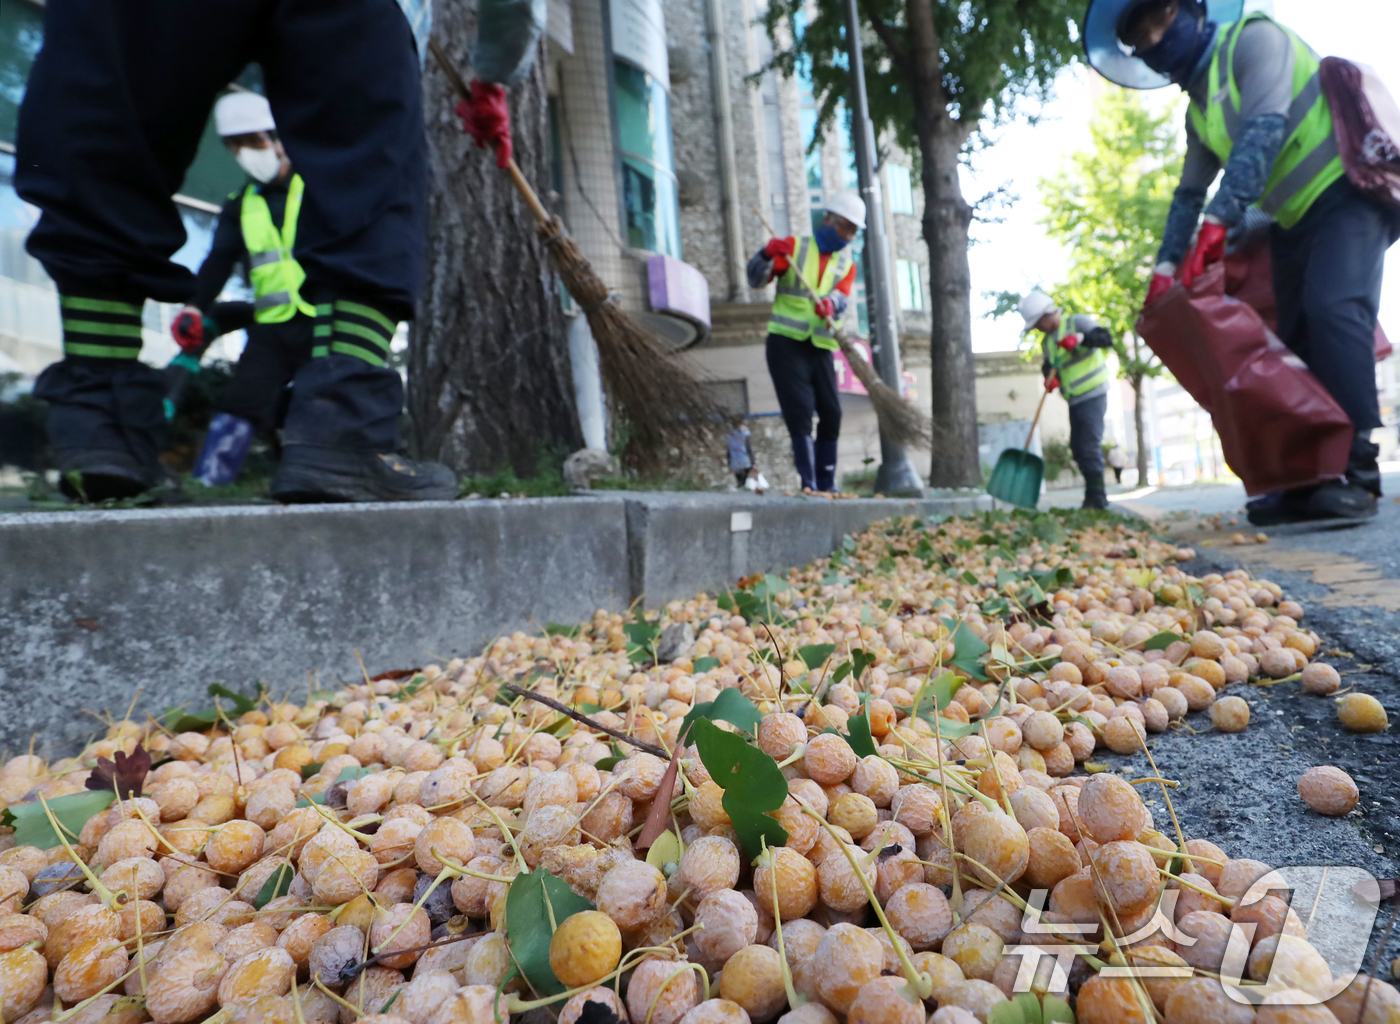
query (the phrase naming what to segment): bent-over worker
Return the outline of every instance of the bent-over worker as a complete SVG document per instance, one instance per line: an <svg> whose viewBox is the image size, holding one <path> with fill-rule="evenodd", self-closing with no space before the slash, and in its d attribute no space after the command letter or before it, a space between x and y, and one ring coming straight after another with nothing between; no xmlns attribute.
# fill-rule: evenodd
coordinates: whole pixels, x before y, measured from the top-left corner
<svg viewBox="0 0 1400 1024"><path fill-rule="evenodd" d="M1064 314L1046 294L1034 290L1020 300L1019 310L1024 322L1023 334L1035 329L1042 333L1042 373L1047 391L1059 389L1069 406L1071 452L1085 482L1085 491L1082 507L1086 509L1108 509L1104 477L1105 462L1102 444L1110 374L1107 357L1112 341L1108 330L1091 317L1083 314Z"/></svg>
<svg viewBox="0 0 1400 1024"><path fill-rule="evenodd" d="M1252 202L1272 216L1271 249L1279 338L1298 355L1351 419L1355 432L1344 478L1281 492L1249 503L1249 521L1261 525L1319 519L1362 519L1375 515L1382 484L1370 432L1381 424L1374 368L1374 340L1385 250L1400 236L1400 212L1365 197L1345 178L1328 101L1321 88L1318 55L1296 34L1259 11L1242 16L1239 2L1188 0L1091 0L1084 33L1091 63L1110 80L1135 89L1176 85L1188 94L1187 148L1182 175L1169 212L1147 301L1149 305L1170 287L1177 270L1187 285L1224 254L1227 232L1240 223ZM1206 191L1223 170L1220 185L1207 207Z"/></svg>

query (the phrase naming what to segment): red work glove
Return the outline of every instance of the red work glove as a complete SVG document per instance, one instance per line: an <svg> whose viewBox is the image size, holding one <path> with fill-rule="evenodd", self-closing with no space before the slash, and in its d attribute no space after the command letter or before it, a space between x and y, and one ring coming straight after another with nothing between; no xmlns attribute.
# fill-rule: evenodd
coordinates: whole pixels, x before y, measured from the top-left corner
<svg viewBox="0 0 1400 1024"><path fill-rule="evenodd" d="M773 260L775 276L785 274L789 268L789 258L794 254L794 240L789 238L772 238L764 248L764 255Z"/></svg>
<svg viewBox="0 0 1400 1024"><path fill-rule="evenodd" d="M1154 272L1144 304L1144 308L1154 305L1173 285L1173 276L1166 274Z"/></svg>
<svg viewBox="0 0 1400 1024"><path fill-rule="evenodd" d="M1045 379L1045 391L1050 392L1056 390L1059 384L1058 375L1053 374Z"/></svg>
<svg viewBox="0 0 1400 1024"><path fill-rule="evenodd" d="M499 85L473 80L470 87L471 99L459 102L454 109L462 121L463 129L474 138L478 147L492 146L495 150L498 167L505 168L510 164L513 151L509 112L504 89Z"/></svg>
<svg viewBox="0 0 1400 1024"><path fill-rule="evenodd" d="M818 315L824 319L830 320L834 318L835 310L835 306L831 299L827 298L822 298L815 301L815 309Z"/></svg>
<svg viewBox="0 0 1400 1024"><path fill-rule="evenodd" d="M171 326L171 332L174 339L182 350L189 353L198 353L203 344L203 319L200 314L188 311L182 311L175 319Z"/></svg>
<svg viewBox="0 0 1400 1024"><path fill-rule="evenodd" d="M1204 272L1205 267L1223 259L1227 232L1225 225L1208 220L1201 225L1195 246L1191 250L1182 266L1181 273L1182 281L1185 286L1190 287L1194 280Z"/></svg>
<svg viewBox="0 0 1400 1024"><path fill-rule="evenodd" d="M1057 342L1058 346L1068 351L1075 349L1079 343L1079 336L1076 334L1069 334Z"/></svg>

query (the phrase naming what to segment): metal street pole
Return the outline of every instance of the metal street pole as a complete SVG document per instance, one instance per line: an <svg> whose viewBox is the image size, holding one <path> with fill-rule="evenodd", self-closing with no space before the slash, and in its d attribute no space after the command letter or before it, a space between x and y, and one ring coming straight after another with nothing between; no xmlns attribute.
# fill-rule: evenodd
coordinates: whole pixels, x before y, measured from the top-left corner
<svg viewBox="0 0 1400 1024"><path fill-rule="evenodd" d="M860 193L866 204L865 250L867 275L866 292L871 324L871 346L875 369L883 381L898 392L901 384L901 368L893 286L880 186L875 171L876 146L869 111L862 57L860 19L856 0L847 0L847 36L852 85L851 107L853 140ZM881 431L881 460L876 479L876 492L888 494L923 494L924 482L910 462L902 446L894 443Z"/></svg>

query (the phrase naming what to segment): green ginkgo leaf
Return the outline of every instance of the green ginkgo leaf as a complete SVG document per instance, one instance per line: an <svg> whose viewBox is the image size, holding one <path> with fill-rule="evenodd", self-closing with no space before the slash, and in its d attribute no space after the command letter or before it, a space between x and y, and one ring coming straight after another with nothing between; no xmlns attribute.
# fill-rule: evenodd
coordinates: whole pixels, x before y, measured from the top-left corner
<svg viewBox="0 0 1400 1024"><path fill-rule="evenodd" d="M787 831L767 813L779 809L789 794L787 781L773 758L749 743L740 735L724 731L707 719L699 718L691 728L691 738L711 779L724 790L722 804L730 819L746 859L751 860L759 856L765 843L770 847L786 845Z"/></svg>

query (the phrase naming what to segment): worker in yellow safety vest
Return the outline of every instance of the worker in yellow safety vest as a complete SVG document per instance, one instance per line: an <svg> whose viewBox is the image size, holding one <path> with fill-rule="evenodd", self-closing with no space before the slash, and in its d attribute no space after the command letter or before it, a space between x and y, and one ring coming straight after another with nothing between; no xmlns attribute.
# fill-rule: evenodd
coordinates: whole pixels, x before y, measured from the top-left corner
<svg viewBox="0 0 1400 1024"><path fill-rule="evenodd" d="M779 406L791 439L794 465L804 491L835 492L838 443L842 411L832 355L840 347L827 320L840 324L846 315L857 269L847 247L865 227L865 203L853 189L837 193L825 203L822 223L813 234L770 239L747 263L749 286L759 289L776 280L776 294L768 324L766 358ZM814 413L818 420L815 439L811 436ZM815 300L807 286L819 296Z"/></svg>
<svg viewBox="0 0 1400 1024"><path fill-rule="evenodd" d="M1112 346L1111 336L1106 328L1088 315L1063 313L1049 296L1037 290L1020 299L1019 310L1024 322L1023 334L1038 329L1042 335L1042 371L1047 392L1059 388L1069 406L1071 452L1085 481L1085 492L1082 508L1105 510L1108 506L1104 477L1105 466L1102 443L1111 369L1108 360L1108 353Z"/></svg>
<svg viewBox="0 0 1400 1024"><path fill-rule="evenodd" d="M1351 419L1355 432L1345 478L1258 498L1248 504L1249 521L1260 525L1326 519L1364 519L1375 515L1382 485L1371 431L1382 425L1374 372L1374 340L1385 252L1400 235L1400 209L1383 206L1357 190L1344 174L1328 99L1322 91L1319 57L1299 36L1261 12L1245 14L1242 0L1091 0L1082 31L1090 64L1116 84L1143 89L1176 84L1189 95L1184 168L1167 219L1147 300L1149 306L1169 289L1177 273L1187 286L1210 264L1223 258L1228 232L1242 225L1247 207L1255 206L1273 218L1270 240L1279 337L1298 355ZM1219 186L1207 206L1206 193L1223 169Z"/></svg>
<svg viewBox="0 0 1400 1024"><path fill-rule="evenodd" d="M268 101L253 92L231 92L215 105L215 127L231 154L250 178L245 186L230 193L216 225L211 249L197 275L194 295L175 320L172 331L185 359L194 362L215 336L245 327L248 340L214 415L193 474L208 487L229 484L236 478L255 436L269 434L286 413L287 385L312 356L316 308L301 296L305 273L292 254L304 192L303 179L295 173L278 137ZM239 262L245 266L253 302L215 302Z"/></svg>

